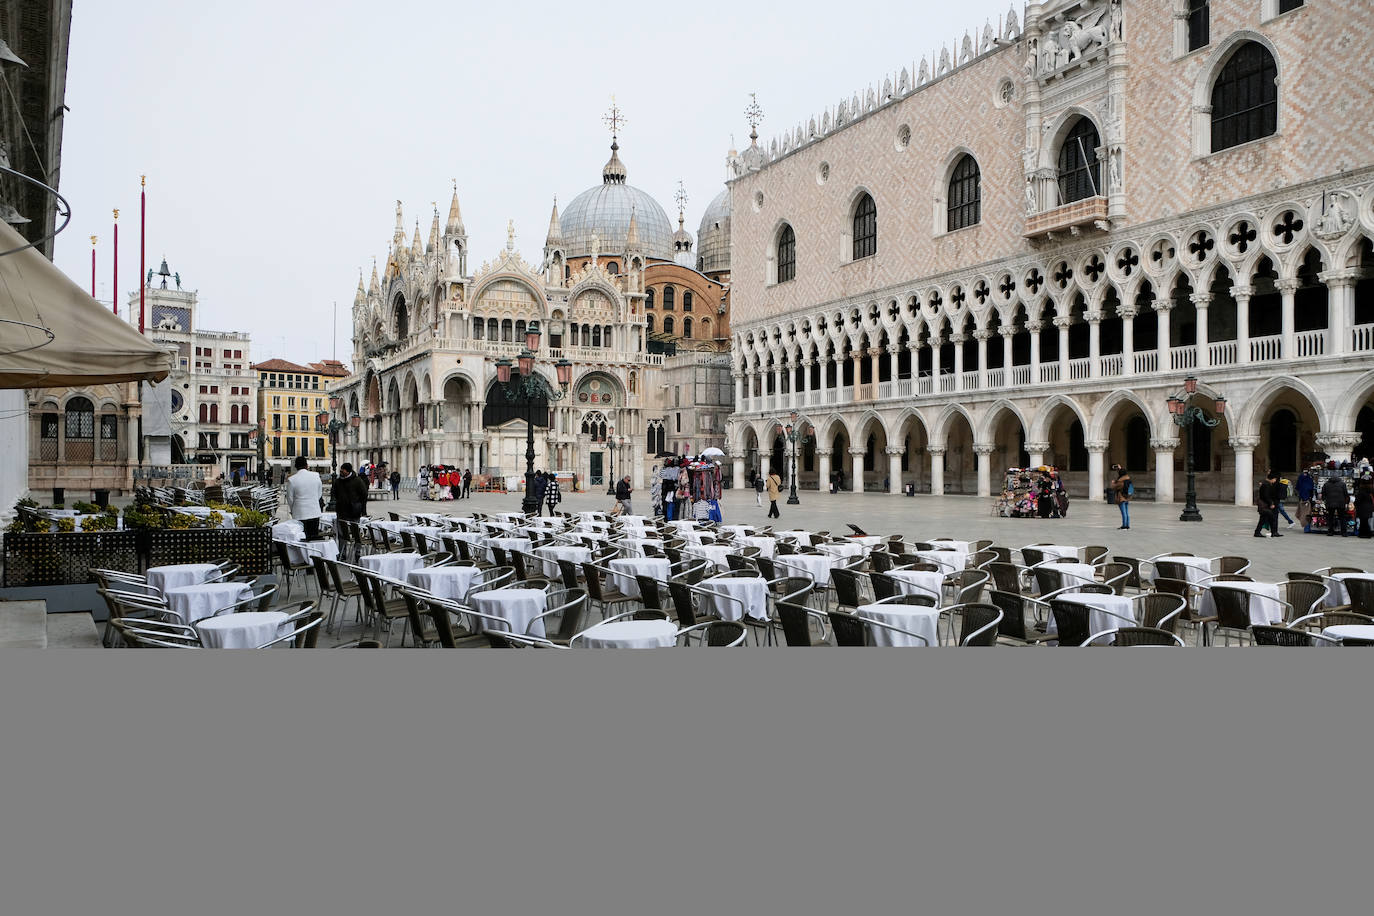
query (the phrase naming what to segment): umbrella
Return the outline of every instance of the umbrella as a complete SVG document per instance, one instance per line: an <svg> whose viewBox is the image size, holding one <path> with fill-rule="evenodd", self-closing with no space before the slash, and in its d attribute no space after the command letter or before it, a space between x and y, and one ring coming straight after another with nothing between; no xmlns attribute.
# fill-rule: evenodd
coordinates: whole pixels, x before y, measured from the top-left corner
<svg viewBox="0 0 1374 916"><path fill-rule="evenodd" d="M724 457L724 453L721 449L714 447L705 449L701 454L701 457L707 458L714 457Z"/></svg>

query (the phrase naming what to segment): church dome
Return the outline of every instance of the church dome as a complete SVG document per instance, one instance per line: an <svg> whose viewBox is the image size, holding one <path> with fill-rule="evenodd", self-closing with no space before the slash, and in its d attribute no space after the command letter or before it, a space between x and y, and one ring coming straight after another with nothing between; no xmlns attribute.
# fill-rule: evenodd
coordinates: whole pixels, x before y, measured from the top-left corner
<svg viewBox="0 0 1374 916"><path fill-rule="evenodd" d="M697 235L697 253L701 272L730 271L730 246L731 206L730 191L726 187L711 201L704 214Z"/></svg>
<svg viewBox="0 0 1374 916"><path fill-rule="evenodd" d="M599 253L604 256L623 252L632 212L635 216L640 246L647 257L670 260L674 258L673 228L665 211L649 194L626 183L626 174L623 164L613 149L612 158L603 171L603 183L578 194L559 215L565 254L569 257L585 256L591 254L593 234L597 237Z"/></svg>

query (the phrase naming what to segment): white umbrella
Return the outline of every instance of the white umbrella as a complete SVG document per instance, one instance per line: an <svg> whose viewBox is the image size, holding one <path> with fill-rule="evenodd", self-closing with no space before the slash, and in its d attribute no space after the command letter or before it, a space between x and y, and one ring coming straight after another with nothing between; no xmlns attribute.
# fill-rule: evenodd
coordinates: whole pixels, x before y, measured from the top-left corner
<svg viewBox="0 0 1374 916"><path fill-rule="evenodd" d="M701 457L707 458L716 457L724 457L724 453L721 449L714 447L705 449L701 454Z"/></svg>

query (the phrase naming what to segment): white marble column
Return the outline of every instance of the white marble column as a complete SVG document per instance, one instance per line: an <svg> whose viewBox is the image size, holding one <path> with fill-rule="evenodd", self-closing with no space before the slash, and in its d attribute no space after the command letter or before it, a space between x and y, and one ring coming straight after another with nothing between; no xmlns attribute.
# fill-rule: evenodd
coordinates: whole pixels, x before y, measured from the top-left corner
<svg viewBox="0 0 1374 916"><path fill-rule="evenodd" d="M818 491L824 493L830 493L831 455L831 448L816 448L815 453L818 460Z"/></svg>
<svg viewBox="0 0 1374 916"><path fill-rule="evenodd" d="M1208 318L1211 295L1204 293L1196 293L1191 297L1195 307L1196 346L1196 365L1199 370L1204 370L1210 366L1210 359Z"/></svg>
<svg viewBox="0 0 1374 916"><path fill-rule="evenodd" d="M1101 312L1096 311L1085 314L1085 318L1089 325L1089 377L1095 379L1101 376L1100 358L1101 354L1100 335Z"/></svg>
<svg viewBox="0 0 1374 916"><path fill-rule="evenodd" d="M1345 271L1322 273L1321 278L1328 287L1328 327L1326 355L1341 355L1349 350L1348 329L1353 323L1354 299L1354 289L1357 278L1356 271Z"/></svg>
<svg viewBox="0 0 1374 916"><path fill-rule="evenodd" d="M1172 302L1166 299L1156 301L1154 305L1157 317L1157 358L1158 362L1157 371L1161 373L1167 373L1171 371L1170 353L1170 313L1172 309Z"/></svg>
<svg viewBox="0 0 1374 916"><path fill-rule="evenodd" d="M1088 500L1094 502L1102 500L1104 492L1104 454L1108 446L1108 442L1100 440L1095 440L1084 443L1089 457L1088 476Z"/></svg>
<svg viewBox="0 0 1374 916"><path fill-rule="evenodd" d="M1069 359L1069 329L1073 322L1071 315L1054 318L1054 324L1058 331L1059 352L1058 356L1059 372L1059 379L1062 382L1070 379Z"/></svg>
<svg viewBox="0 0 1374 916"><path fill-rule="evenodd" d="M1254 461L1253 454L1260 441L1259 436L1238 436L1228 439L1228 444L1233 448L1235 455L1234 490L1234 504L1238 506L1252 506L1254 502L1254 490L1253 475Z"/></svg>
<svg viewBox="0 0 1374 916"><path fill-rule="evenodd" d="M929 453L931 460L931 472L930 476L932 496L944 496L944 457L947 447L943 445L931 445L925 450Z"/></svg>
<svg viewBox="0 0 1374 916"><path fill-rule="evenodd" d="M901 446L889 446L884 449L888 459L889 494L896 495L901 493L902 489L901 457L905 452L905 448Z"/></svg>
<svg viewBox="0 0 1374 916"><path fill-rule="evenodd" d="M951 333L950 341L954 347L954 373L955 391L963 391L963 373L964 369L963 356L963 347L966 337L962 332Z"/></svg>
<svg viewBox="0 0 1374 916"><path fill-rule="evenodd" d="M1123 308L1117 310L1122 323L1122 362L1121 375L1132 375L1134 371L1134 355L1133 324L1136 313L1133 308Z"/></svg>
<svg viewBox="0 0 1374 916"><path fill-rule="evenodd" d="M986 329L978 329L973 332L977 344L977 357L978 361L977 374L977 386L979 390L986 390L988 386L987 369L987 358L988 342L992 332Z"/></svg>
<svg viewBox="0 0 1374 916"><path fill-rule="evenodd" d="M1172 503L1174 499L1174 452L1181 441L1177 438L1151 438L1150 444L1155 453L1155 500L1159 503Z"/></svg>
<svg viewBox="0 0 1374 916"><path fill-rule="evenodd" d="M861 494L864 492L864 457L866 453L866 449L862 447L852 447L848 449L850 457L852 488L853 492Z"/></svg>
<svg viewBox="0 0 1374 916"><path fill-rule="evenodd" d="M1288 360L1296 357L1296 348L1294 308L1295 294L1300 284L1297 279L1284 279L1276 282L1275 286L1281 292L1281 324L1282 332L1281 359Z"/></svg>
<svg viewBox="0 0 1374 916"><path fill-rule="evenodd" d="M745 412L744 400L745 396L744 379L745 377L743 372L736 371L732 373L735 381L735 410L738 412Z"/></svg>
<svg viewBox="0 0 1374 916"><path fill-rule="evenodd" d="M1252 288L1247 286L1234 286L1230 292L1236 304L1237 337L1236 335L1237 349L1236 364L1241 365L1250 364L1249 321L1249 310Z"/></svg>
<svg viewBox="0 0 1374 916"><path fill-rule="evenodd" d="M992 443L974 443L973 450L976 457L977 493L978 497L989 497L991 493L991 455L995 449Z"/></svg>
<svg viewBox="0 0 1374 916"><path fill-rule="evenodd" d="M1003 360L1003 387L1012 387L1014 383L1012 378L1013 368L1013 339L1015 335L1015 328L1003 327L997 332L1002 336Z"/></svg>
<svg viewBox="0 0 1374 916"><path fill-rule="evenodd" d="M1338 463L1352 460L1353 448L1363 440L1360 433L1352 431L1319 432L1314 438L1315 445Z"/></svg>
<svg viewBox="0 0 1374 916"><path fill-rule="evenodd" d="M1026 329L1030 337L1030 385L1039 385L1040 375L1040 333L1043 328L1043 322L1039 320L1027 322Z"/></svg>

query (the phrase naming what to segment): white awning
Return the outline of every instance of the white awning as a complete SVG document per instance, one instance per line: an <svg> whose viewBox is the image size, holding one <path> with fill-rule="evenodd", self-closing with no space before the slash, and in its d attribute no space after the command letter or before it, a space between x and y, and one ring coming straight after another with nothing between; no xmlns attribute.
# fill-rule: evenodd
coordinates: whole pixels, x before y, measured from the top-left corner
<svg viewBox="0 0 1374 916"><path fill-rule="evenodd" d="M143 337L138 331L108 311L34 248L0 257L0 388L56 387L166 378L172 366L170 354ZM21 247L26 241L9 225L0 223L0 251Z"/></svg>

